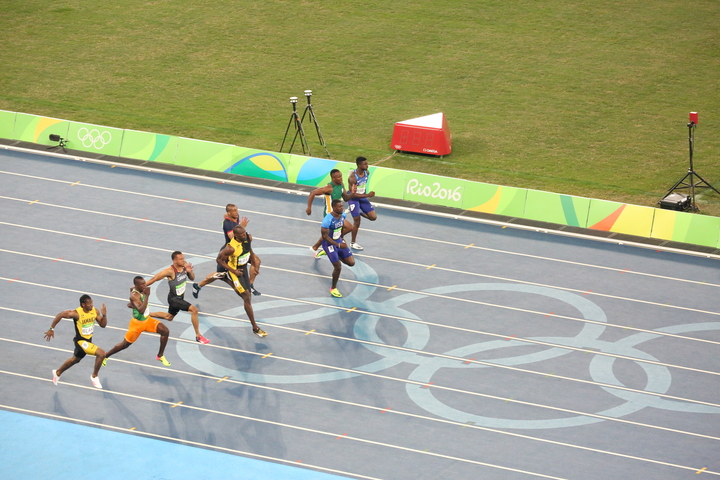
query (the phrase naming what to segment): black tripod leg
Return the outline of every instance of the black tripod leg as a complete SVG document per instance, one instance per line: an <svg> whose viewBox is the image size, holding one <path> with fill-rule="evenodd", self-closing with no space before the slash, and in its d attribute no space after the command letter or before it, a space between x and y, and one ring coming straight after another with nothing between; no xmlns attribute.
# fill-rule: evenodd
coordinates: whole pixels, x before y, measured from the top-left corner
<svg viewBox="0 0 720 480"><path fill-rule="evenodd" d="M300 137L300 143L303 150L303 154L311 155L310 151L309 146L307 142L300 118L295 111L294 113L294 117L296 129L295 134L292 145L291 144L290 151L294 145L296 140Z"/></svg>
<svg viewBox="0 0 720 480"><path fill-rule="evenodd" d="M330 155L323 137L320 131L319 123L318 122L315 115L311 105L309 105L310 114L317 133L320 144L322 145L326 153L328 159L329 157L330 159Z"/></svg>
<svg viewBox="0 0 720 480"><path fill-rule="evenodd" d="M702 178L698 173L694 172L693 172L695 177L697 177L700 181L694 184L696 185L693 186L697 187L710 188L716 192L716 193L720 194L720 192L714 187Z"/></svg>
<svg viewBox="0 0 720 480"><path fill-rule="evenodd" d="M290 119L290 120L286 129L286 130L280 149L281 153L288 135L289 131L294 119L294 115L292 113ZM288 153L292 150L292 146L291 146L288 152Z"/></svg>
<svg viewBox="0 0 720 480"><path fill-rule="evenodd" d="M684 176L669 189L665 195L666 196L673 192L675 190L684 188L688 188L690 186L684 181L690 176L690 172L689 172ZM684 186L679 186L682 185Z"/></svg>
<svg viewBox="0 0 720 480"><path fill-rule="evenodd" d="M300 140L301 144L303 147L303 154L305 154L305 150L307 149L307 156L311 156L310 148L306 138L302 123L298 117L298 122L297 124L298 128L298 132L300 136Z"/></svg>

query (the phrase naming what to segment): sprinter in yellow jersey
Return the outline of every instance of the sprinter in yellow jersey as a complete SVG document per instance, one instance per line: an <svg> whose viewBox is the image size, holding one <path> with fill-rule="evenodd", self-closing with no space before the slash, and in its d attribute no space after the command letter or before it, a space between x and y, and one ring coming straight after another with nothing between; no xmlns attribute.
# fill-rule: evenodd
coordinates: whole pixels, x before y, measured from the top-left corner
<svg viewBox="0 0 720 480"><path fill-rule="evenodd" d="M222 278L243 300L245 311L252 325L253 332L261 338L267 336L267 333L258 327L255 321L251 302L249 274L248 270L250 258L253 254L251 246L252 238L241 225L233 227L233 237L227 245L220 251L216 260L219 266L227 270L227 275Z"/></svg>
<svg viewBox="0 0 720 480"><path fill-rule="evenodd" d="M92 335L96 321L103 329L107 326L106 307L103 302L100 312L94 306L90 295L81 295L80 300L80 307L74 310L68 310L58 313L55 317L49 329L44 335L48 342L54 337L54 329L61 319L73 319L76 333L74 339L75 348L72 357L67 360L57 369L52 371L54 385L57 385L60 376L68 369L79 362L88 354L96 356L91 382L97 388L103 388L98 377L99 370L106 355L104 351L92 343Z"/></svg>
<svg viewBox="0 0 720 480"><path fill-rule="evenodd" d="M133 308L133 316L130 321L127 331L123 340L106 353L106 358L109 358L116 353L125 349L132 345L139 337L144 332L158 333L160 336L160 347L156 359L161 362L164 366L170 366L171 364L164 356L164 351L169 338L169 328L157 319L149 315L148 301L150 290L142 276L136 276L133 281L134 285L130 290L130 294L128 307Z"/></svg>

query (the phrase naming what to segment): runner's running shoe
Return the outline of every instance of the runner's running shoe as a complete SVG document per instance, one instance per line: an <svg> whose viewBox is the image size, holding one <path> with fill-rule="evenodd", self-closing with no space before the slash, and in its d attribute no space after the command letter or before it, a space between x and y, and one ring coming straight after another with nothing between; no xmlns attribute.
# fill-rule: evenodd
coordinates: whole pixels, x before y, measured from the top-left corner
<svg viewBox="0 0 720 480"><path fill-rule="evenodd" d="M156 360L160 361L164 366L169 366L172 364L164 357L166 356L156 356Z"/></svg>

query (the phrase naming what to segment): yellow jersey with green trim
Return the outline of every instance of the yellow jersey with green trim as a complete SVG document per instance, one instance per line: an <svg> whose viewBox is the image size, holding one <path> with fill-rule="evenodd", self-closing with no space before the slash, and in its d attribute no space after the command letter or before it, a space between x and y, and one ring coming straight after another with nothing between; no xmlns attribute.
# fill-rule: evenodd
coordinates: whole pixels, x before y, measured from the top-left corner
<svg viewBox="0 0 720 480"><path fill-rule="evenodd" d="M82 339L91 340L94 328L94 325L98 315L98 311L95 307L89 312L84 311L83 307L79 307L75 310L78 314L78 319L74 323L76 332L75 339L78 340Z"/></svg>
<svg viewBox="0 0 720 480"><path fill-rule="evenodd" d="M245 240L241 242L234 238L227 244L234 248L234 253L230 255L227 262L229 267L232 269L237 269L247 264L250 257L250 241L247 235Z"/></svg>

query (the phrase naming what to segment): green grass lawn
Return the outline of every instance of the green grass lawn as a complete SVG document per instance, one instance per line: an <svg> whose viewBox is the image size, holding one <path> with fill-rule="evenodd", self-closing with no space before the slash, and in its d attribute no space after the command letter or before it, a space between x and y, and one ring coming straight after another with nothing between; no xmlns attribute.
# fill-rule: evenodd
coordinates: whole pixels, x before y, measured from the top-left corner
<svg viewBox="0 0 720 480"><path fill-rule="evenodd" d="M688 111L701 113L695 137L695 169L720 190L720 27L720 2L713 0L682 2L675 0L500 1L420 0L413 1L182 1L120 0L115 2L14 0L0 3L0 108L91 123L163 133L278 151L291 111L288 97L297 96L304 107L303 89L313 89L313 104L332 158L349 161L362 154L373 163L389 157L393 123L443 111L453 134L453 154L440 158L398 153L382 165L494 183L653 206L688 169ZM703 190L696 198L703 214L720 215L720 195ZM324 153L309 129L313 154Z"/></svg>

